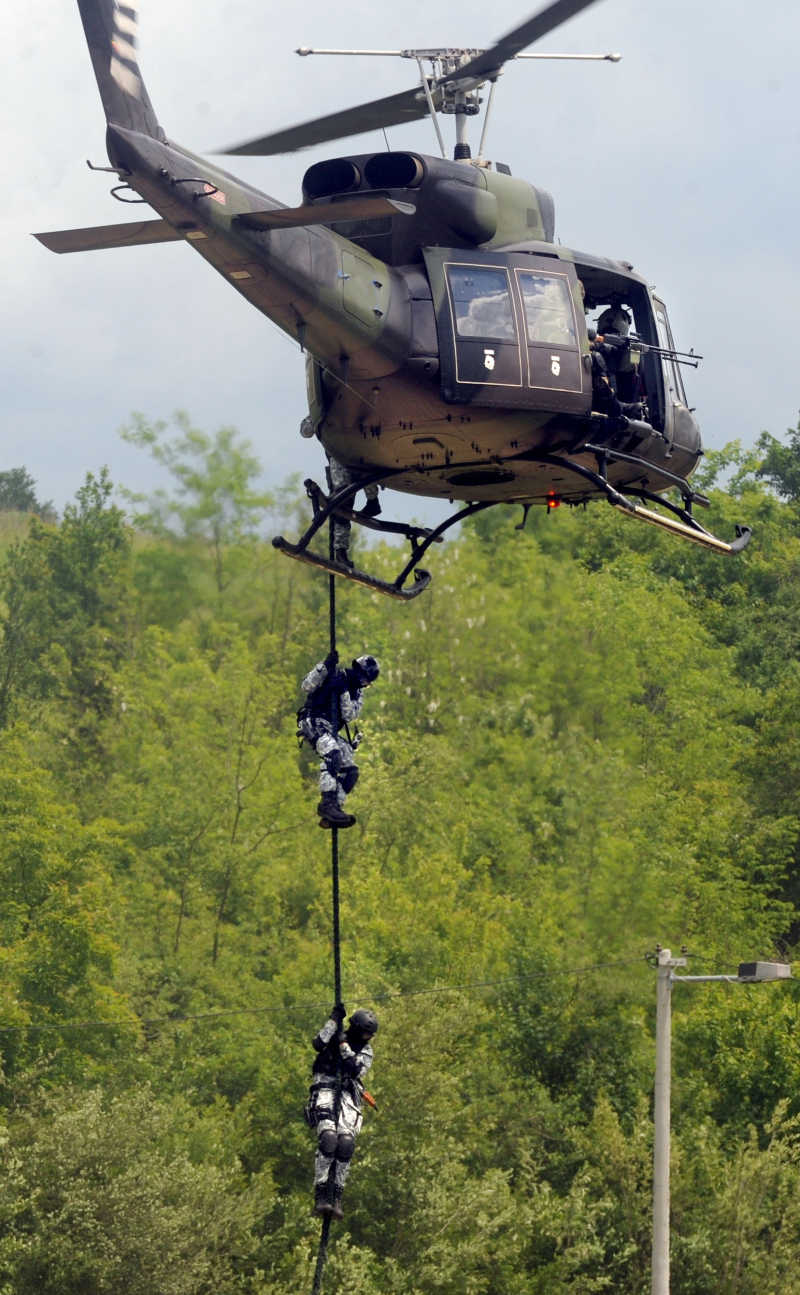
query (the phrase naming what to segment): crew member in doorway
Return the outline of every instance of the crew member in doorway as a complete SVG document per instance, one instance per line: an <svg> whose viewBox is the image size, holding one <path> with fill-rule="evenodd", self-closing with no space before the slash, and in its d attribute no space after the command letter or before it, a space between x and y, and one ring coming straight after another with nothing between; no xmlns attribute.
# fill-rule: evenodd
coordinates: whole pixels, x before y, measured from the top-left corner
<svg viewBox="0 0 800 1295"><path fill-rule="evenodd" d="M338 653L333 651L307 674L300 685L307 698L298 713L298 736L308 741L320 758L319 790L320 799L317 810L322 828L348 828L356 822L355 817L344 810L345 799L355 786L359 773L354 754L360 740L358 733L351 737L349 727L359 716L363 705L364 690L378 678L380 670L377 660L372 655L363 655L354 659L351 666L345 669L338 668Z"/></svg>
<svg viewBox="0 0 800 1295"><path fill-rule="evenodd" d="M312 1041L317 1054L313 1066L309 1098L305 1110L307 1121L317 1134L314 1176L315 1188L315 1212L321 1215L330 1214L339 1220L342 1216L341 1200L357 1138L362 1125L365 1094L363 1079L374 1061L371 1041L378 1029L377 1017L370 1009L359 1009L351 1014L346 1032L343 1024L347 1011L342 1003L333 1006L330 1016ZM367 1093L366 1100L375 1105Z"/></svg>
<svg viewBox="0 0 800 1295"><path fill-rule="evenodd" d="M631 348L629 339L632 317L619 298L614 297L610 306L602 312L597 322L597 333L591 344L593 354L601 358L605 375L614 395L621 404L621 412L628 417L639 419L643 416L642 392L638 366L639 354Z"/></svg>

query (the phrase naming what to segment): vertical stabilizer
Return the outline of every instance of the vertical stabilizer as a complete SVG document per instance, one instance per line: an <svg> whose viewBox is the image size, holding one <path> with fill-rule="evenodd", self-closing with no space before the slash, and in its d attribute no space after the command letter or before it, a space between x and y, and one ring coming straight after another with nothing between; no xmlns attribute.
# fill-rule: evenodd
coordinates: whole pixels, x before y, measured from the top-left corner
<svg viewBox="0 0 800 1295"><path fill-rule="evenodd" d="M138 18L136 0L77 0L107 121L112 124L159 138L163 137L139 71L136 51Z"/></svg>

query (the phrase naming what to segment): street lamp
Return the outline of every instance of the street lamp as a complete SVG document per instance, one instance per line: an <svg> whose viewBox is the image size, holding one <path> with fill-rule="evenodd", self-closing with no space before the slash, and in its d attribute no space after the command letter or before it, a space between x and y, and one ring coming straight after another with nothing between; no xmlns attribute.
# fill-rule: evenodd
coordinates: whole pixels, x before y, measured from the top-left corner
<svg viewBox="0 0 800 1295"><path fill-rule="evenodd" d="M687 957L672 958L670 949L657 946L656 1064L654 1094L653 1217L652 1264L652 1295L670 1295L669 1244L670 1184L670 1097L671 1075L671 992L674 983L704 983L708 982L751 983L772 980L784 980L791 977L791 967L787 964L767 962L740 963L736 975L675 975L675 969L687 966Z"/></svg>

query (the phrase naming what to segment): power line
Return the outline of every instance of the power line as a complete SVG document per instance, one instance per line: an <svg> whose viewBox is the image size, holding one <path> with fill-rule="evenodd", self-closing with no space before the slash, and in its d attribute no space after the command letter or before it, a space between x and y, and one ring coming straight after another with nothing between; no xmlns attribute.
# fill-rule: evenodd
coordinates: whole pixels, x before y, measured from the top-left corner
<svg viewBox="0 0 800 1295"><path fill-rule="evenodd" d="M0 1024L0 1034L29 1031L52 1032L98 1028L121 1029L135 1025L147 1028L174 1026L197 1021L211 1021L246 1015L284 1015L288 1013L306 1013L318 1012L328 1006L328 1000L313 1003L269 1005L214 1010L206 1012L173 1014L157 1017L135 1017L112 1020L104 1018L62 1022ZM423 996L435 996L447 994L466 994L506 985L571 976L579 976L644 963L644 954L587 966L534 972L488 980L424 987L411 990L359 995L372 1002L388 1002Z"/></svg>

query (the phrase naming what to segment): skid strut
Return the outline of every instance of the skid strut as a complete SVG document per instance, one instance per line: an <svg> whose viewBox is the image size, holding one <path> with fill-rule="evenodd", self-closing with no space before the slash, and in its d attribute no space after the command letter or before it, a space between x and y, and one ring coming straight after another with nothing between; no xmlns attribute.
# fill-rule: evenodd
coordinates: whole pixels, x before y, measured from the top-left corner
<svg viewBox="0 0 800 1295"><path fill-rule="evenodd" d="M384 469L327 495L310 478L304 483L314 511L313 519L297 543L293 544L281 536L274 537L272 543L281 553L326 571L331 575L345 578L392 597L408 601L423 592L430 583L431 574L417 566L431 544L440 542L446 530L474 513L490 507L494 501L470 503L435 528L431 529L364 516L349 508L357 492L365 486L386 480L387 474ZM328 558L309 548L310 542L326 521L332 521L335 515L385 534L403 535L411 545L411 556L395 580L390 582L335 560L330 547ZM409 588L402 587L413 572L414 584Z"/></svg>
<svg viewBox="0 0 800 1295"><path fill-rule="evenodd" d="M692 502L708 506L708 500L693 490L685 479L659 470L661 475L671 476L672 483L683 494L684 508L641 486L626 486L627 495L622 493L609 483L606 473L608 460L624 462L634 466L649 467L646 461L635 456L604 447L587 444L584 451L594 454L598 467L596 471L584 465L556 455L526 453L525 458L554 465L583 477L604 493L609 503L627 516L665 530L678 537L727 555L740 553L750 541L752 532L747 526L736 525L736 539L729 543L718 538L701 526L691 512ZM677 516L669 517L636 503L629 495L659 504Z"/></svg>
<svg viewBox="0 0 800 1295"><path fill-rule="evenodd" d="M478 501L466 505L434 529L381 520L353 510L351 505L359 489L388 481L400 471L381 469L327 495L312 479L304 483L313 508L313 518L298 542L293 544L282 536L273 537L273 545L285 555L327 571L330 576L348 579L384 594L407 601L417 597L430 584L431 574L418 566L431 544L439 542L448 529L471 515L502 502L518 502L527 511L532 499ZM731 542L723 541L702 526L691 513L693 504L707 507L709 500L692 488L687 480L660 467L657 474L681 493L683 507L647 488L647 477L654 469L650 462L634 454L591 443L584 443L578 452L595 457L596 469L563 455L526 451L497 461L509 464L526 461L547 464L582 478L625 515L727 556L741 552L751 540L751 528L736 525L736 538ZM324 524L338 517L384 534L401 535L410 542L411 556L394 581L387 581L334 558L332 545L327 558L309 546L311 541ZM609 462L628 465L636 475L621 491L609 482L607 474ZM650 509L636 500L657 504L672 516ZM414 581L410 588L403 587L413 573Z"/></svg>

